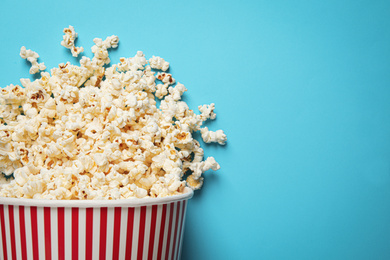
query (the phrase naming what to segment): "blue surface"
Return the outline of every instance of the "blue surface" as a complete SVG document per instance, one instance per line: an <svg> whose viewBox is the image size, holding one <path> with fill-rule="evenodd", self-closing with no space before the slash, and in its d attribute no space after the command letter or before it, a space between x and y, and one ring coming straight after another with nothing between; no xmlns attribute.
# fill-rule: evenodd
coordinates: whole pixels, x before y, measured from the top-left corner
<svg viewBox="0 0 390 260"><path fill-rule="evenodd" d="M197 259L390 259L390 1L245 1L196 1L192 2L150 1L96 1L92 3L73 1L56 2L3 0L0 4L2 66L1 86L19 82L20 77L29 77L27 63L18 56L21 45L38 52L49 69L61 62L77 62L61 44L63 28L73 24L79 35L78 46L84 46L91 57L92 38L117 34L120 38L120 47L111 53L112 60L118 63L119 57L131 57L140 49L148 56L159 55L170 62L172 75L189 89L184 98L194 110L200 104L216 103L217 120L207 124L211 130L224 129L228 137L228 144L224 147L203 144L207 156L214 156L223 168L217 173L207 172L204 186L189 203L182 258L186 260Z"/></svg>

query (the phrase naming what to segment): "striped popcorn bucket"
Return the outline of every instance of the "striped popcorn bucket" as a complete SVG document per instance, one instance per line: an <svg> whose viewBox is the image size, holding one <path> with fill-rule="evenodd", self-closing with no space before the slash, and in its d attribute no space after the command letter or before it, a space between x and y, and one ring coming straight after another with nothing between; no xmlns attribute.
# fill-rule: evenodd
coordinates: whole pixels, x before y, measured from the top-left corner
<svg viewBox="0 0 390 260"><path fill-rule="evenodd" d="M56 259L60 260L105 259L119 260L124 259L180 259L187 202L193 195L193 191L187 187L184 194L161 198L152 198L117 200L64 201L5 198L0 198L0 259L43 260Z"/></svg>

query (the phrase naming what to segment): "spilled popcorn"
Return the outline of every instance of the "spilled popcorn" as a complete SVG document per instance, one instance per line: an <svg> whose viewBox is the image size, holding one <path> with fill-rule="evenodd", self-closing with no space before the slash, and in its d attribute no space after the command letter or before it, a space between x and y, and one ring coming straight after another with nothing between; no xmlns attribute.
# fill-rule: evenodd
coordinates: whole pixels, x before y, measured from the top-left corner
<svg viewBox="0 0 390 260"><path fill-rule="evenodd" d="M205 143L214 142L224 145L227 137L222 130L211 131L201 125L208 119L215 119L214 104L199 106L200 114L196 114L180 98L187 89L168 73L169 63L162 58L153 56L148 61L140 50L134 57L120 59L120 63L107 67L110 62L108 49L118 47L119 38L114 35L103 40L96 37L92 51L94 55L93 59L83 56L80 60L80 65L62 64L48 72L41 72L41 78L31 82L29 79L21 79L22 86L10 85L0 90L0 170L4 175L0 174L0 196L21 198L68 199L116 199L171 196L182 193L186 185L194 189L199 189L203 183L202 174L209 169L218 170L220 166L212 156L203 161L204 151L191 134L199 130ZM84 48L73 46L77 35L72 26L64 29L63 46L70 49L73 56L77 56ZM38 54L22 47L21 56L28 59L32 65L30 73L35 73L45 69L43 64L37 64ZM162 100L160 106L156 106L156 97ZM151 69L160 70L157 74Z"/></svg>
<svg viewBox="0 0 390 260"><path fill-rule="evenodd" d="M23 45L20 51L20 56L24 59L25 59L31 63L31 67L29 71L30 74L35 74L46 69L46 65L45 67L44 63L38 63L37 59L39 58L39 55L35 52L31 50L27 50Z"/></svg>
<svg viewBox="0 0 390 260"><path fill-rule="evenodd" d="M69 26L69 28L65 28L63 31L64 33L63 37L63 41L61 43L62 46L71 50L72 56L77 57L78 57L79 54L84 51L84 48L82 47L76 47L75 45L75 41L78 35L75 31L73 26Z"/></svg>

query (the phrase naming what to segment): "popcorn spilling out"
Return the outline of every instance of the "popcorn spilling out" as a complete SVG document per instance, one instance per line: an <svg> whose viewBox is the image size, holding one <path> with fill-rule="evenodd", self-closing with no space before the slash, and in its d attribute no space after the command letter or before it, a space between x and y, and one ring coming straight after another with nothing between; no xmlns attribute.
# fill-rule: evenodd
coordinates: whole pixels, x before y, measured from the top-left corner
<svg viewBox="0 0 390 260"><path fill-rule="evenodd" d="M183 84L177 83L170 73L166 73L170 64L160 57L153 56L149 61L142 52L138 51L134 57L120 59L120 63L107 67L110 62L108 49L118 47L119 38L114 35L103 40L96 37L92 51L94 55L93 59L83 56L80 61L80 65L62 64L48 72L41 72L41 78L34 81L27 79L21 79L22 86L10 85L0 90L0 170L4 175L0 174L0 196L22 198L67 199L117 199L170 196L182 193L186 185L194 189L199 189L203 183L202 174L209 169L218 170L220 166L212 156L203 161L204 151L193 137L194 132L200 131L202 138L206 143L215 142L224 145L227 137L222 130L210 131L201 125L208 119L215 119L214 104L199 106L199 114L195 114L181 98L186 89ZM73 56L77 56L84 48L73 46L77 35L72 26L64 29L63 46L70 49ZM32 63L30 73L45 69L43 64L37 64L38 54L22 47L20 55ZM156 98L161 99L160 107L156 106ZM156 74L152 69L163 71Z"/></svg>

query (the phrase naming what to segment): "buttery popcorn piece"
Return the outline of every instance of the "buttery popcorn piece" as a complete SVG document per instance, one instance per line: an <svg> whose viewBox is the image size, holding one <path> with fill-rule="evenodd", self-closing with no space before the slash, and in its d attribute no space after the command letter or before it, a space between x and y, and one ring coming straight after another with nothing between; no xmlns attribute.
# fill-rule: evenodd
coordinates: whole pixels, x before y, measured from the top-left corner
<svg viewBox="0 0 390 260"><path fill-rule="evenodd" d="M46 69L46 66L43 64L45 63L38 63L37 60L39 57L39 55L35 52L31 50L27 50L25 46L22 46L20 51L20 55L23 59L27 59L31 64L31 67L29 73L31 74L35 74Z"/></svg>
<svg viewBox="0 0 390 260"><path fill-rule="evenodd" d="M205 127L201 129L201 135L204 142L208 143L213 142L217 142L222 145L224 145L227 139L227 138L223 131L222 130L218 130L214 132L213 131L209 131L207 127Z"/></svg>
<svg viewBox="0 0 390 260"><path fill-rule="evenodd" d="M151 68L160 70L165 71L169 69L169 62L166 62L163 58L156 56L151 56L153 57L149 59L149 61Z"/></svg>
<svg viewBox="0 0 390 260"><path fill-rule="evenodd" d="M75 31L73 26L69 26L68 28L64 28L63 33L64 31L63 40L61 43L62 46L71 50L72 56L77 57L78 57L79 54L84 51L84 48L82 47L76 47L75 45L75 41L78 35Z"/></svg>

